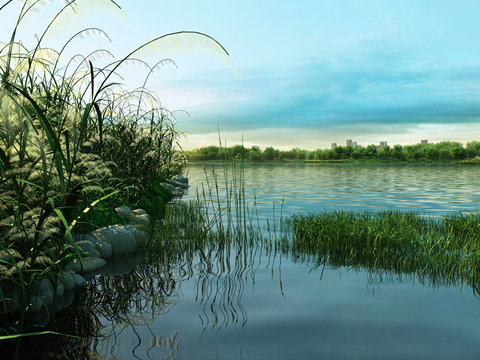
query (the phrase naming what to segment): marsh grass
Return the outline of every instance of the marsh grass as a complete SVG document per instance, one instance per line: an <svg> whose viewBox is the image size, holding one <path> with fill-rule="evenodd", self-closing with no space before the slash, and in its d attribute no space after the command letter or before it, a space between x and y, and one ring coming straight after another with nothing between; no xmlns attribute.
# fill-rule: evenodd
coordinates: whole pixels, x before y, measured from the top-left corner
<svg viewBox="0 0 480 360"><path fill-rule="evenodd" d="M3 317L17 309L16 319L11 326L1 329L0 340L42 334L37 332L29 332L24 328L26 316L32 306L31 296L42 279L48 278L56 295L57 281L67 263L82 256L71 237L73 231L87 231L92 227L121 221L112 214L114 207L125 204L142 206L153 212L164 206L172 195L158 187L159 182L179 171L183 165L183 158L177 140L181 133L176 126L175 115L185 111L171 112L162 106L157 95L145 88L149 75L164 64L176 66L171 59L164 59L152 67L135 57L148 50L157 54L170 50L187 50L206 49L232 65L227 52L216 40L205 34L190 31L162 35L138 47L121 59L98 69L92 64L97 57L114 56L106 50L99 50L86 56L76 55L61 69L61 57L66 47L88 35L101 35L110 40L102 30L94 28L85 29L75 34L60 51L42 47L42 41L65 25L92 15L92 9L103 10L124 16L117 4L109 0L75 0L66 3L48 24L32 50L27 49L17 37L19 28L48 3L26 0L21 3L17 22L8 42L0 45L0 313ZM148 72L143 87L127 92L114 80L121 65L142 65ZM9 0L0 10L15 4ZM20 340L15 351L18 356Z"/></svg>
<svg viewBox="0 0 480 360"><path fill-rule="evenodd" d="M295 237L291 243L286 245L297 259L302 259L302 256L315 255L319 263L334 266L347 266L367 269L372 272L383 271L411 275L422 283L435 287L454 285L459 287L470 286L477 295L480 271L479 264L479 218L477 214L456 214L446 215L439 219L412 212L390 211L357 213L344 211L324 212L320 214L300 215L293 217L292 221Z"/></svg>

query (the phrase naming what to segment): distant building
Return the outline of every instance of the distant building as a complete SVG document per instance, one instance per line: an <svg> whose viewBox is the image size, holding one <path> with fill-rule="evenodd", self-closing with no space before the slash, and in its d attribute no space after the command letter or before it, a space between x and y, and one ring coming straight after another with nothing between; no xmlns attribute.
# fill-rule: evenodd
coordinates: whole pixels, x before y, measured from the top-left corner
<svg viewBox="0 0 480 360"><path fill-rule="evenodd" d="M428 140L421 140L421 144L427 144L428 142Z"/></svg>
<svg viewBox="0 0 480 360"><path fill-rule="evenodd" d="M331 147L332 149L336 147L337 145L337 143L331 143Z"/></svg>
<svg viewBox="0 0 480 360"><path fill-rule="evenodd" d="M387 146L387 141L382 141L384 142L380 142L380 148L383 148L381 147Z"/></svg>
<svg viewBox="0 0 480 360"><path fill-rule="evenodd" d="M351 146L356 147L357 146L357 142L353 142L353 145Z"/></svg>
<svg viewBox="0 0 480 360"><path fill-rule="evenodd" d="M349 146L353 146L353 143L351 139L347 140L346 141L346 146L348 147Z"/></svg>

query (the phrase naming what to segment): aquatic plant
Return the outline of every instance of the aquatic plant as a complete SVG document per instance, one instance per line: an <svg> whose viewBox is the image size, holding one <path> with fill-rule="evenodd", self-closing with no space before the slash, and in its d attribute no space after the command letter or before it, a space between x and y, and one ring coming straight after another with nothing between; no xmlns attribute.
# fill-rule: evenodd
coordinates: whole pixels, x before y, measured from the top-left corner
<svg viewBox="0 0 480 360"><path fill-rule="evenodd" d="M356 212L345 211L323 212L319 214L299 215L293 217L291 221L296 236L290 244L284 244L299 261L305 256L313 255L317 257L319 264L334 266L343 266L366 269L373 272L382 271L411 275L428 285L435 287L452 285L471 287L478 297L478 280L480 275L479 258L479 215L449 214L439 219L412 212L406 212L389 210L378 212Z"/></svg>
<svg viewBox="0 0 480 360"><path fill-rule="evenodd" d="M113 1L73 0L65 3L48 24L31 51L16 38L25 23L40 12L44 2L28 0L20 1L21 7L15 27L8 42L0 47L0 284L0 310L3 315L17 308L21 311L17 322L9 329L3 328L0 339L27 336L24 332L25 314L32 306L30 297L39 281L48 277L55 295L59 276L68 262L81 256L70 235L75 226L97 203L110 197L120 200L120 190L128 200L140 201L144 189L140 186L147 177L152 181L161 180L180 169L182 156L175 146L177 138L181 135L175 124L175 114L162 107L158 97L144 86L133 92L126 92L112 79L122 64L138 64L146 66L150 73L165 63L175 64L168 58L151 67L134 57L148 50L160 54L170 50L207 50L233 66L226 51L216 40L205 34L191 31L171 33L157 37L135 49L121 59L101 68L95 68L92 61L99 56L112 56L105 50L99 50L87 56L78 55L71 59L63 69L59 67L61 56L64 50L72 41L90 35L109 36L100 29L89 28L75 34L59 52L41 46L43 39L74 22L90 16L94 11L103 10L126 18L119 6ZM0 10L14 3L8 1Z"/></svg>

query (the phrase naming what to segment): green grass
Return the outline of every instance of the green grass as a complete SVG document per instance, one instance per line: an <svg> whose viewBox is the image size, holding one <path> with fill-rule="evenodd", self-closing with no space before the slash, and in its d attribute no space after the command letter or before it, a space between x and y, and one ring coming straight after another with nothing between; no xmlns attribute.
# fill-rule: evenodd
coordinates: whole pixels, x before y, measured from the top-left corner
<svg viewBox="0 0 480 360"><path fill-rule="evenodd" d="M30 295L38 282L48 276L54 287L66 264L81 255L71 239L71 232L86 232L93 228L123 221L112 213L117 205L144 206L154 216L161 216L162 209L171 196L158 187L159 183L180 172L185 164L181 149L177 143L182 133L177 127L175 115L186 111L170 111L163 107L158 96L146 87L150 75L164 64L175 64L169 59L164 59L151 66L135 57L141 52L159 55L164 47L186 51L202 49L215 54L233 67L227 52L216 40L205 34L193 31L178 32L158 36L138 47L122 58L100 68L93 66L94 59L113 55L102 49L87 55L78 55L68 61L62 62L62 56L66 47L73 47L79 39L89 35L101 35L109 40L108 35L100 29L88 28L74 34L59 51L41 46L43 42L54 31L69 32L61 25L89 17L91 6L121 16L125 15L116 3L110 0L86 0L81 2L71 1L57 13L38 37L34 49L27 49L17 37L20 28L34 16L42 16L41 2L26 1L21 4L17 23L9 39L0 45L0 252L0 308L3 314L11 311L9 299L21 310L11 328L0 331L0 342L5 336L23 338L28 332L24 329L25 315L31 306ZM142 86L133 91L127 91L113 78L119 74L119 66L138 63L148 70ZM16 6L14 2L9 1L0 8ZM18 354L20 341L15 350Z"/></svg>
<svg viewBox="0 0 480 360"><path fill-rule="evenodd" d="M477 292L480 275L480 239L480 216L476 214L464 214L456 213L438 218L427 217L413 212L391 211L357 213L344 211L295 216L291 220L295 235L294 240L286 245L295 257L301 258L306 255L315 255L321 262L336 266L343 266L366 269L370 271L386 271L401 274L410 274L433 286L450 285L469 286Z"/></svg>

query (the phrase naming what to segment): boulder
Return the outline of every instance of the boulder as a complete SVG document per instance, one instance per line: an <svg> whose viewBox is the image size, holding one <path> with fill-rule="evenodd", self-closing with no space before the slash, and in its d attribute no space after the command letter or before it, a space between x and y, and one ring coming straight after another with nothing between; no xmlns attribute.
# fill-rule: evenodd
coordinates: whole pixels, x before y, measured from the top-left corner
<svg viewBox="0 0 480 360"><path fill-rule="evenodd" d="M102 241L98 241L97 244L96 248L100 255L100 258L105 259L110 259L112 255L112 245Z"/></svg>
<svg viewBox="0 0 480 360"><path fill-rule="evenodd" d="M118 215L128 220L130 218L131 214L131 209L127 206L120 206L122 207L117 207L115 210Z"/></svg>
<svg viewBox="0 0 480 360"><path fill-rule="evenodd" d="M77 243L83 241L87 241L91 243L92 243L93 246L96 246L96 241L92 237L87 234L72 234L72 237L75 243Z"/></svg>
<svg viewBox="0 0 480 360"><path fill-rule="evenodd" d="M44 278L37 283L35 288L33 294L30 299L31 305L30 303L31 308L30 310L35 312L40 310L44 305L48 305L53 303L53 285L49 279ZM56 293L57 297L62 296L64 292L64 287L61 281L57 282Z"/></svg>
<svg viewBox="0 0 480 360"><path fill-rule="evenodd" d="M106 265L106 261L100 258L90 257L84 257L86 258L82 258L83 266L82 265L79 259L75 259L66 265L65 269L70 271L74 271L76 273L81 273L94 271Z"/></svg>
<svg viewBox="0 0 480 360"><path fill-rule="evenodd" d="M188 184L189 181L188 178L180 175L176 175L172 177L172 180L176 181L180 183Z"/></svg>
<svg viewBox="0 0 480 360"><path fill-rule="evenodd" d="M151 218L150 215L149 215L145 213L145 214L134 216L132 216L129 220L129 224L132 225L138 225L143 226L147 228L149 227Z"/></svg>
<svg viewBox="0 0 480 360"><path fill-rule="evenodd" d="M135 237L130 228L131 227L137 230L135 227L128 225L112 225L92 231L90 234L96 241L101 241L111 245L113 255L129 253L137 251L137 241Z"/></svg>
<svg viewBox="0 0 480 360"><path fill-rule="evenodd" d="M174 185L166 183L161 183L160 185L164 188L172 192L172 194L175 190L176 192L176 187Z"/></svg>
<svg viewBox="0 0 480 360"><path fill-rule="evenodd" d="M175 180L167 180L167 182L175 186L176 187L178 187L188 189L189 186L188 183L182 183Z"/></svg>
<svg viewBox="0 0 480 360"><path fill-rule="evenodd" d="M73 289L76 286L75 281L73 276L74 272L69 271L65 271L60 275L59 276L60 280L62 283L64 287L64 289L68 291Z"/></svg>
<svg viewBox="0 0 480 360"><path fill-rule="evenodd" d="M95 249L95 244L92 244L92 242L87 240L83 240L75 243L77 247L78 245L80 252L87 252L92 249Z"/></svg>
<svg viewBox="0 0 480 360"><path fill-rule="evenodd" d="M141 215L147 214L147 212L143 209L136 209L132 211L132 214L136 216Z"/></svg>

